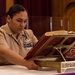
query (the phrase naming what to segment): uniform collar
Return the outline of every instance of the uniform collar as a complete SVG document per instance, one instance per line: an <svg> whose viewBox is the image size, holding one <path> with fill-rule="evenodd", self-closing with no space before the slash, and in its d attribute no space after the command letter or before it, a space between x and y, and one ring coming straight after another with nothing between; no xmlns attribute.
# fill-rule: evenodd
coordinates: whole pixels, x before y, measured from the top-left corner
<svg viewBox="0 0 75 75"><path fill-rule="evenodd" d="M13 36L14 35L10 29L8 25L8 23L4 25L3 24L2 29L4 29L7 34L11 36ZM24 32L24 30L19 34L19 38L22 36L26 36Z"/></svg>

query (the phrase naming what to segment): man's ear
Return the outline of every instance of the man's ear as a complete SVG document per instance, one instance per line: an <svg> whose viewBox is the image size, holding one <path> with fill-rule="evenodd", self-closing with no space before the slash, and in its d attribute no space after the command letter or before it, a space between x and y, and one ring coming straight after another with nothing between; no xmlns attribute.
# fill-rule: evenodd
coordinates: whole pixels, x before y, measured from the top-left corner
<svg viewBox="0 0 75 75"><path fill-rule="evenodd" d="M11 21L11 17L8 15L7 14L6 21L9 22Z"/></svg>

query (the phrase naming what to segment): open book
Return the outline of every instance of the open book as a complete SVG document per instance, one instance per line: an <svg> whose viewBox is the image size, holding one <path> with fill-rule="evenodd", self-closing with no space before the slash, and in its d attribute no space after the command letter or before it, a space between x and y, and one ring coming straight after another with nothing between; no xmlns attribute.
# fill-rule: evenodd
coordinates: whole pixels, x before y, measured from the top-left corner
<svg viewBox="0 0 75 75"><path fill-rule="evenodd" d="M65 62L66 58L74 58L75 57L75 53L73 53L74 51L73 52L75 45L75 34L69 34L67 31L63 30L59 30L57 31L47 32L43 35L42 36L37 43L27 55L25 58L26 59L28 59L34 57L51 57L54 59L56 59L56 56L59 56L60 58L60 55ZM51 56L55 56L53 57Z"/></svg>

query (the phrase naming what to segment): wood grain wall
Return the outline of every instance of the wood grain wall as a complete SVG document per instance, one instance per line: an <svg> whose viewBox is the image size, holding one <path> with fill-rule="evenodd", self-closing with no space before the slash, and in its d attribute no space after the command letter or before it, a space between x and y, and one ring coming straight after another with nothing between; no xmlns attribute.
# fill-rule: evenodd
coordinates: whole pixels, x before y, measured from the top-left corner
<svg viewBox="0 0 75 75"><path fill-rule="evenodd" d="M10 7L14 4L14 0L6 0L6 13Z"/></svg>

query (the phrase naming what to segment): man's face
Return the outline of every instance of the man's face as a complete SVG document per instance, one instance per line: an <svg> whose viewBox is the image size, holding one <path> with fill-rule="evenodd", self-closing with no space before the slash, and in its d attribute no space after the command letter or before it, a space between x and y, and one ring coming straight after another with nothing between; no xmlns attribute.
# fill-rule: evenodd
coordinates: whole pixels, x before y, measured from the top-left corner
<svg viewBox="0 0 75 75"><path fill-rule="evenodd" d="M28 15L26 11L22 12L21 12L14 15L12 19L11 20L10 15L7 19L7 21L12 32L15 33L21 33L22 31L25 27L27 23L28 17Z"/></svg>

